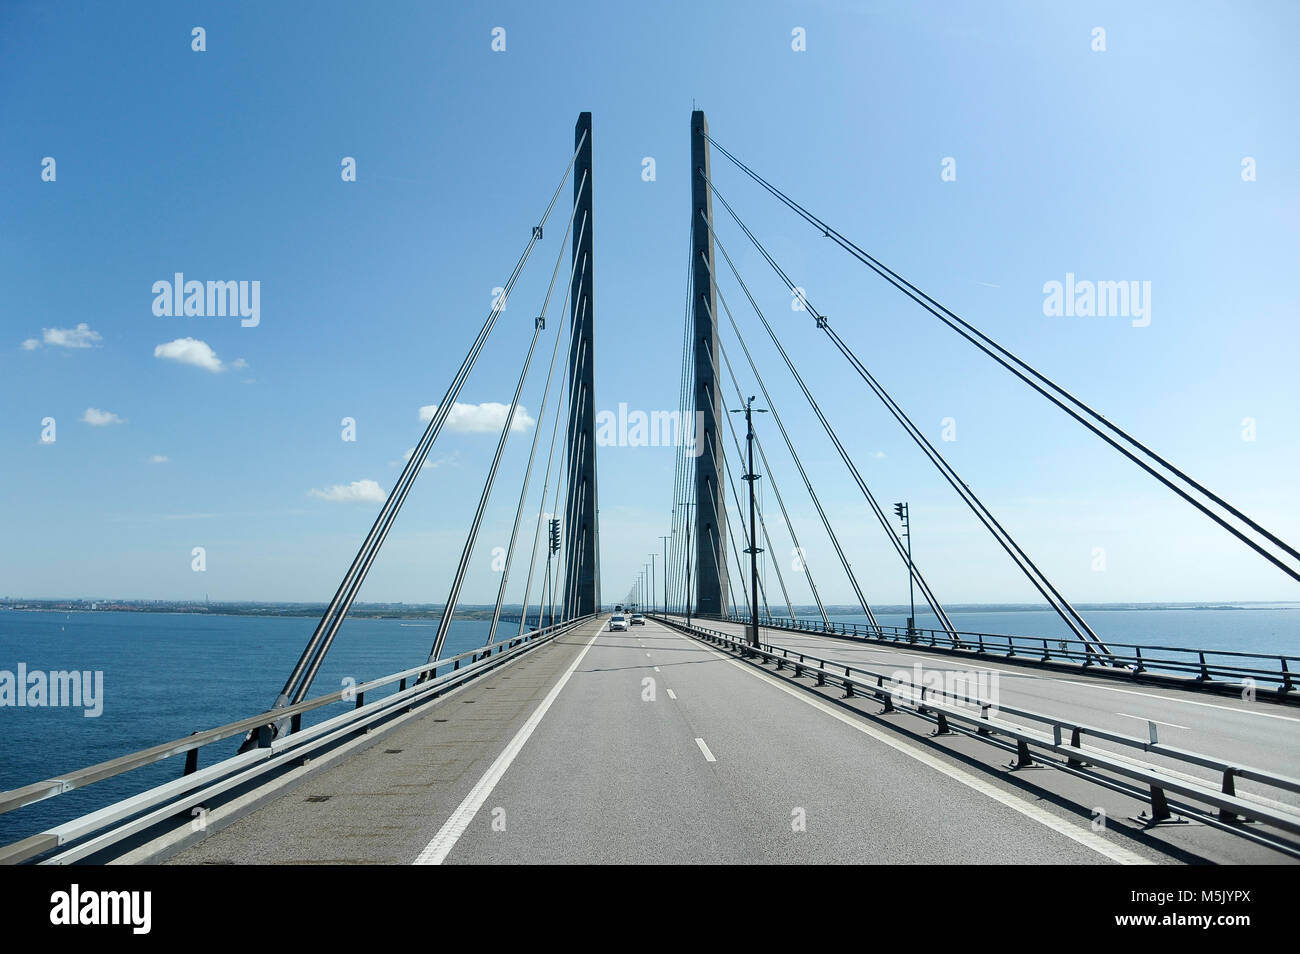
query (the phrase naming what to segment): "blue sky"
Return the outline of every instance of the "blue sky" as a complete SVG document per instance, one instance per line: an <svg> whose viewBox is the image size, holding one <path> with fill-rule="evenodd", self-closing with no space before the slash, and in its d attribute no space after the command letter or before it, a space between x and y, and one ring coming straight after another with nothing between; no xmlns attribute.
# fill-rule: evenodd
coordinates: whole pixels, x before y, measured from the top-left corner
<svg viewBox="0 0 1300 954"><path fill-rule="evenodd" d="M707 112L713 136L866 248L1291 542L1300 539L1295 473L1300 469L1297 244L1296 6L1282 3L1059 4L1027 3L405 4L6 4L0 11L0 283L0 448L0 596L328 600L380 504L330 499L330 489L370 480L387 492L423 428L418 409L439 400L568 161L577 113L594 112L596 407L676 408L689 202L689 115L693 100ZM1078 601L1296 599L1296 586L786 212L715 155L717 185L933 441L952 416L958 439L938 446L1068 596ZM718 230L882 502L911 501L917 562L945 602L1033 600L1032 590L896 427L717 207ZM495 443L493 434L446 431L361 595L362 600L442 601ZM733 284L723 284L871 600L904 603L907 578ZM668 529L673 450L609 447L598 456L604 597L617 600ZM507 403L563 233L563 203L460 400ZM260 281L260 321L154 315L152 285L180 270L190 279ZM1081 279L1151 282L1151 322L1044 315L1044 284L1070 273ZM514 437L462 599L482 603L496 595L490 549L506 541L531 429ZM772 463L826 600L852 599L785 454ZM208 346L175 347L207 366L157 356L158 347L190 337ZM550 336L523 402L536 417ZM341 181L340 161L356 158L357 182ZM191 571L192 547L206 548L207 571ZM340 440L343 417L357 421L357 441ZM41 442L43 418L55 418L57 441ZM190 49L194 26L206 29L206 51ZM42 181L42 158L56 159L56 181ZM956 159L956 181L940 178L943 158ZM506 51L490 49L496 26L506 28ZM1257 181L1242 181L1243 158L1254 158ZM655 158L656 180L642 180L643 158ZM1092 50L1094 27L1105 28L1106 50ZM806 31L806 51L791 49L794 28ZM787 573L798 602L809 590Z"/></svg>

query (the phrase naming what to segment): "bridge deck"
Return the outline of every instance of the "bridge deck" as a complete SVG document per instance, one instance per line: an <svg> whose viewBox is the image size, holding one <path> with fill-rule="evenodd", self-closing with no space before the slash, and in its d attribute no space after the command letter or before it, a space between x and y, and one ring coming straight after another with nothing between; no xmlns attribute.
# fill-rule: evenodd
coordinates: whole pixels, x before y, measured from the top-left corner
<svg viewBox="0 0 1300 954"><path fill-rule="evenodd" d="M1201 826L1181 826L1134 837L1122 818L1143 806L1117 795L1054 772L990 772L990 756L971 740L930 741L901 723L864 716L838 702L833 687L813 692L723 656L704 644L651 623L614 634L591 623L429 707L425 715L386 732L373 746L303 781L294 789L172 857L178 863L409 863L415 861L601 863L880 862L1098 863L1185 860L1276 860L1267 852ZM1107 805L1112 830L1094 833L1087 806ZM654 680L654 701L645 700L647 678Z"/></svg>
<svg viewBox="0 0 1300 954"><path fill-rule="evenodd" d="M848 640L760 627L763 642L889 674L899 670L911 672L918 663L925 670L996 673L1000 704L1041 712L1145 739L1148 719L1156 722L1161 743L1292 776L1300 776L1300 710L1266 700L1252 702L1189 690L1125 683L1084 675L1070 676L1008 661L990 662ZM742 637L746 628L740 623L709 620L699 624ZM1210 780L1219 779L1213 771L1155 759ZM1269 790L1268 795L1292 804L1300 804L1300 794ZM1091 741L1094 745L1122 750L1103 741ZM1240 791L1251 791L1249 783L1241 783Z"/></svg>

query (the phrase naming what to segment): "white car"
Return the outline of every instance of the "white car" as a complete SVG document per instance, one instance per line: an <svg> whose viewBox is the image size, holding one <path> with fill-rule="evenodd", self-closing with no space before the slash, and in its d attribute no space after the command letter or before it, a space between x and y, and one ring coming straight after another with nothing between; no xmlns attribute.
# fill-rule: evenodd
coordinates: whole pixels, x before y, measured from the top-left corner
<svg viewBox="0 0 1300 954"><path fill-rule="evenodd" d="M631 616L630 625L645 625L645 619L643 615L639 613L635 613Z"/></svg>
<svg viewBox="0 0 1300 954"><path fill-rule="evenodd" d="M620 614L616 614L611 617L609 625L609 631L626 631L628 628L628 622L626 616Z"/></svg>

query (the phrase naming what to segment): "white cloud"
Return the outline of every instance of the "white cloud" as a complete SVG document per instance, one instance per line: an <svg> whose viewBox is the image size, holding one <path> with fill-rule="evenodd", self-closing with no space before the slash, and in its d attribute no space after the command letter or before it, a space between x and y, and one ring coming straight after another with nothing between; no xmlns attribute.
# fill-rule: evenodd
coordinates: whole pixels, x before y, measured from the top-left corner
<svg viewBox="0 0 1300 954"><path fill-rule="evenodd" d="M364 479L347 485L337 484L324 489L310 489L309 495L333 502L383 502L386 498L385 492L376 481Z"/></svg>
<svg viewBox="0 0 1300 954"><path fill-rule="evenodd" d="M446 464L455 462L459 456L459 451L453 451L451 454L435 459L426 458L420 470L429 469L435 469ZM410 460L415 451L414 447L407 449L403 456L403 461L391 461L389 466L398 466Z"/></svg>
<svg viewBox="0 0 1300 954"><path fill-rule="evenodd" d="M200 367L215 373L222 371L224 366L216 354L206 342L189 337L176 339L168 343L158 345L154 351L154 356Z"/></svg>
<svg viewBox="0 0 1300 954"><path fill-rule="evenodd" d="M124 420L114 413L91 407L88 407L82 416L82 421L93 426L106 426L110 424L116 424L125 423Z"/></svg>
<svg viewBox="0 0 1300 954"><path fill-rule="evenodd" d="M23 340L22 344L22 348L29 351L34 350L40 347L40 340L33 338Z"/></svg>
<svg viewBox="0 0 1300 954"><path fill-rule="evenodd" d="M875 459L885 459L887 456L885 452L881 451L875 451L872 456Z"/></svg>
<svg viewBox="0 0 1300 954"><path fill-rule="evenodd" d="M453 431L468 433L486 433L499 432L504 424L510 406L492 401L478 404L464 404L456 401L446 421L446 427ZM518 405L510 429L515 432L522 432L535 424L535 420L528 415L524 406ZM419 417L421 421L429 422L437 411L437 405L427 405L419 408Z"/></svg>
<svg viewBox="0 0 1300 954"><path fill-rule="evenodd" d="M43 334L44 343L53 346L72 348L88 348L102 340L102 336L83 322L71 329L45 328Z"/></svg>
<svg viewBox="0 0 1300 954"><path fill-rule="evenodd" d="M241 357L230 363L230 367L236 369L242 369L248 367L247 361Z"/></svg>
<svg viewBox="0 0 1300 954"><path fill-rule="evenodd" d="M153 455L149 458L149 462L153 464L161 464L169 462L169 458L164 455Z"/></svg>

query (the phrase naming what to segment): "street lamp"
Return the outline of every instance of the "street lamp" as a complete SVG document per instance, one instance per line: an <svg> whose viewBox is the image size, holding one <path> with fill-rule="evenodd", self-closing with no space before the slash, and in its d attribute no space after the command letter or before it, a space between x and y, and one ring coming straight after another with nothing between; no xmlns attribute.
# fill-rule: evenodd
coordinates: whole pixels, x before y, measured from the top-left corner
<svg viewBox="0 0 1300 954"><path fill-rule="evenodd" d="M766 413L765 409L754 409L752 405L755 398L751 396L743 409L733 409L730 413L744 413L747 425L748 473L742 478L749 482L750 514L749 524L750 538L750 547L745 551L751 555L751 584L750 588L751 606L751 627L750 644L755 647L759 646L757 556L760 551L756 544L756 522L755 485L758 475L754 472L753 455L754 433L752 418L752 412Z"/></svg>
<svg viewBox="0 0 1300 954"><path fill-rule="evenodd" d="M915 616L914 591L914 576L911 551L910 526L910 518L908 505L905 501L894 504L894 510L901 522L907 541L907 552L908 558L910 615L907 621L907 634L910 641L915 641L916 633L914 624Z"/></svg>
<svg viewBox="0 0 1300 954"><path fill-rule="evenodd" d="M658 554L651 552L651 560L650 569L651 573L649 593L649 597L647 602L653 612L655 611L654 602L656 588L655 583L655 564Z"/></svg>
<svg viewBox="0 0 1300 954"><path fill-rule="evenodd" d="M659 538L663 541L663 603L662 610L665 615L669 613L668 602L668 578L669 576L667 559L669 535L663 535Z"/></svg>

